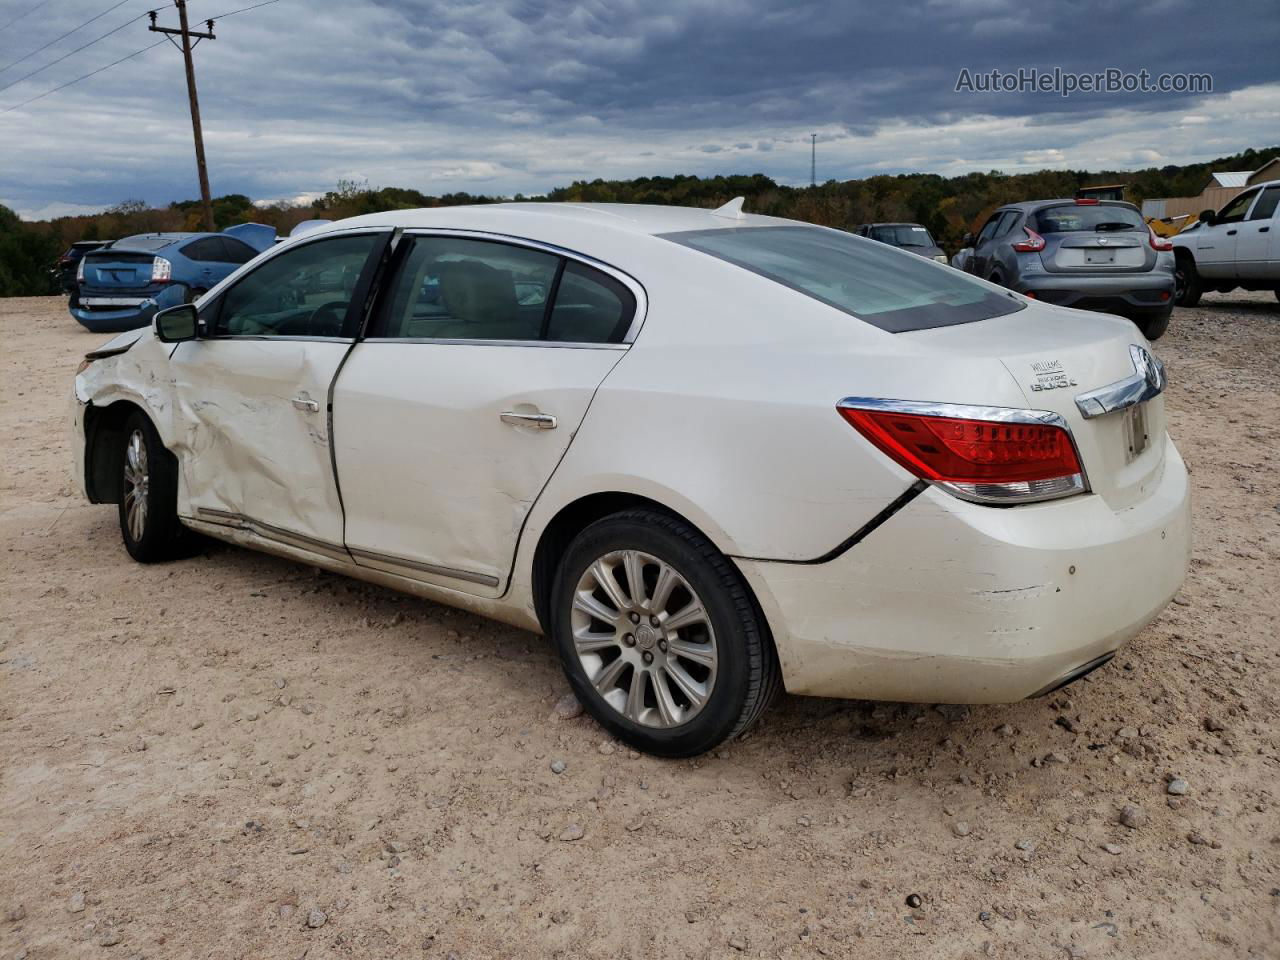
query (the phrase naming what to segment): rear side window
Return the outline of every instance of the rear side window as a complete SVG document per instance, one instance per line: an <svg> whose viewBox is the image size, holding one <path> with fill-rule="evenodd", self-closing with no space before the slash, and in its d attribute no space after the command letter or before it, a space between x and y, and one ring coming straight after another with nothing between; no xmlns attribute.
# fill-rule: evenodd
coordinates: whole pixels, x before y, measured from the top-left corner
<svg viewBox="0 0 1280 960"><path fill-rule="evenodd" d="M438 340L523 342L550 341L591 344L622 342L636 310L635 297L625 285L603 272L549 252L501 242L449 236L416 236L396 273L395 281L375 321L373 337Z"/></svg>
<svg viewBox="0 0 1280 960"><path fill-rule="evenodd" d="M224 254L222 258L225 262L235 264L249 263L258 253L246 244L231 237L219 238L224 249Z"/></svg>
<svg viewBox="0 0 1280 960"><path fill-rule="evenodd" d="M1250 215L1250 220L1264 220L1271 219L1280 203L1280 186L1273 186L1265 189L1261 197L1254 207Z"/></svg>
<svg viewBox="0 0 1280 960"><path fill-rule="evenodd" d="M905 332L977 321L1020 311L1025 305L966 274L894 248L834 230L805 226L726 228L665 234L664 238L729 262L833 307L888 332Z"/></svg>
<svg viewBox="0 0 1280 960"><path fill-rule="evenodd" d="M1097 205L1078 205L1073 203L1045 208L1036 212L1034 229L1039 233L1112 232L1146 231L1147 227L1141 215L1137 210L1127 206Z"/></svg>
<svg viewBox="0 0 1280 960"><path fill-rule="evenodd" d="M545 340L582 343L619 343L624 338L636 309L635 297L625 285L601 271L571 261L566 264L557 288L555 300L546 329Z"/></svg>
<svg viewBox="0 0 1280 960"><path fill-rule="evenodd" d="M221 238L213 237L205 237L192 242L181 248L181 253L189 259L202 262L224 262L225 256Z"/></svg>

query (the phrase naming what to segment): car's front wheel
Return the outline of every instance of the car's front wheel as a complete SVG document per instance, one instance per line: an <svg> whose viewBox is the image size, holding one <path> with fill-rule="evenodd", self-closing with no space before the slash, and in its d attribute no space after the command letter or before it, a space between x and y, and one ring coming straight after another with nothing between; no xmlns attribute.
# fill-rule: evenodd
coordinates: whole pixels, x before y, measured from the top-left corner
<svg viewBox="0 0 1280 960"><path fill-rule="evenodd" d="M745 731L760 715L780 689L780 670L767 626L738 570L699 532L680 519L655 511L639 509L611 515L585 528L571 544L559 568L553 588L552 629L572 689L591 715L614 736L647 753L670 757L696 756Z"/></svg>
<svg viewBox="0 0 1280 960"><path fill-rule="evenodd" d="M121 490L119 502L119 522L125 547L134 560L144 563L162 562L185 555L190 535L177 516L177 463L164 447L151 421L140 412L135 412L125 421L124 446L121 457Z"/></svg>

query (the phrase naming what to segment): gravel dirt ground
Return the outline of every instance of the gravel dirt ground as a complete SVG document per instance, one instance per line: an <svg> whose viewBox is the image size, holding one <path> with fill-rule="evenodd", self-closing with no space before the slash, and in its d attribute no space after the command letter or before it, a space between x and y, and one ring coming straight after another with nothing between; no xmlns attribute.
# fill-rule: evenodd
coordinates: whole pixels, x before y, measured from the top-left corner
<svg viewBox="0 0 1280 960"><path fill-rule="evenodd" d="M1109 666L1049 699L975 709L783 698L751 735L710 757L671 763L637 755L610 741L589 718L556 713L567 688L550 645L537 636L264 555L216 545L191 560L147 568L130 562L121 545L114 507L84 505L72 492L67 421L70 380L80 356L106 339L78 329L58 299L0 300L0 425L4 454L0 502L0 958L678 957L1280 957L1280 306L1271 295L1235 293L1178 312L1158 351L1170 364L1170 427L1194 473L1195 554L1183 594Z"/></svg>

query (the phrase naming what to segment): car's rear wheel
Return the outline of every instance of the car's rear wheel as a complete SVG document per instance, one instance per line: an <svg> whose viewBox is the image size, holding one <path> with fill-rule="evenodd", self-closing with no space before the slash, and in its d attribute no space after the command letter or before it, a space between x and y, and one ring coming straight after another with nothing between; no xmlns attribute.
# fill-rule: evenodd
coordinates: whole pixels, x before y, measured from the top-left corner
<svg viewBox="0 0 1280 960"><path fill-rule="evenodd" d="M1178 256L1175 269L1175 289L1174 298L1176 305L1184 307L1193 307L1197 305L1204 289L1193 259L1189 256Z"/></svg>
<svg viewBox="0 0 1280 960"><path fill-rule="evenodd" d="M125 547L134 560L144 563L162 562L186 555L189 533L177 517L177 463L164 447L151 421L140 412L135 412L126 420L121 461L122 468L119 522Z"/></svg>
<svg viewBox="0 0 1280 960"><path fill-rule="evenodd" d="M757 719L780 689L780 670L766 624L738 570L701 533L676 517L640 509L611 515L587 527L570 543L553 585L552 629L570 685L583 705L608 732L640 750L661 756L680 757L702 753L745 731Z"/></svg>
<svg viewBox="0 0 1280 960"><path fill-rule="evenodd" d="M208 291L203 288L195 287L194 288L188 287L184 296L184 302L189 304L194 302Z"/></svg>
<svg viewBox="0 0 1280 960"><path fill-rule="evenodd" d="M1154 341L1160 338L1167 330L1170 322L1171 312L1167 312L1159 315L1151 315L1131 318L1133 322L1148 341Z"/></svg>

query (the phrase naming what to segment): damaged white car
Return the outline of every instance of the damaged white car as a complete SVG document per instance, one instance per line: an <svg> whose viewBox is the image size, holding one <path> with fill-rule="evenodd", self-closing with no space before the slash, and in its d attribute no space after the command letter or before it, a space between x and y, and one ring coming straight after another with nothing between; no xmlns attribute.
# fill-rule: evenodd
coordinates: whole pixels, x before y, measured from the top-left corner
<svg viewBox="0 0 1280 960"><path fill-rule="evenodd" d="M175 307L86 357L75 383L76 472L90 501L118 504L125 547L142 563L182 556L192 531L389 586L551 635L575 693L608 731L640 749L667 756L694 755L746 730L781 687L796 694L934 702L1006 702L1050 691L1104 663L1166 604L1183 580L1189 552L1188 473L1165 428L1163 367L1129 321L1037 303L907 252L831 229L742 213L740 200L716 211L645 206L514 204L401 211L328 224L266 251L191 305Z"/></svg>

